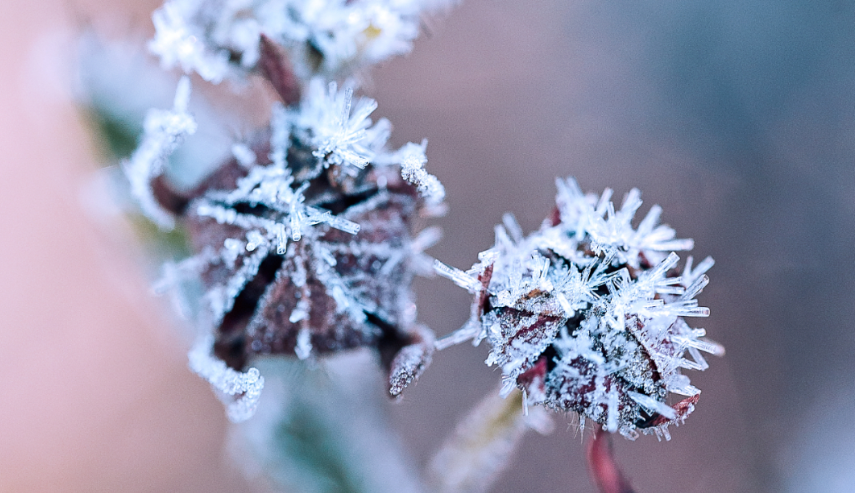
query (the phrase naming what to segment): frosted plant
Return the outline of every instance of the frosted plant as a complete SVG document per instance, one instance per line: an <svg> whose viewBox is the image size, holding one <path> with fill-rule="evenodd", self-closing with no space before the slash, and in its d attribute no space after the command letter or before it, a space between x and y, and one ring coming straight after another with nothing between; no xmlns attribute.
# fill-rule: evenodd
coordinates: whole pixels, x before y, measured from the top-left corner
<svg viewBox="0 0 855 493"><path fill-rule="evenodd" d="M282 100L273 107L270 126L231 146L233 157L195 188L179 193L163 175L170 155L197 127L187 108L191 84L186 77L180 82L172 111L150 109L139 148L123 166L142 213L165 230L178 224L187 232L195 256L164 267L164 277L157 287L161 291L196 276L205 284L203 334L191 353L191 367L223 394L233 420L247 419L255 409L263 380L249 364L256 355L289 354L301 359L361 346L376 347L389 374L389 392L396 397L429 363L433 349L433 333L417 324L410 284L415 273L433 273L423 251L439 239L438 229L430 228L415 236L415 219L442 212L444 188L424 167L426 141L396 150L386 147L392 126L385 118L373 123L370 116L378 105L371 98L353 98L354 86L309 76L318 73L342 75L360 66L408 51L417 33L421 11L444 3L423 1L169 0L152 16L157 35L148 45L166 67L178 66L216 84L229 75L239 79L253 70L268 80Z"/></svg>
<svg viewBox="0 0 855 493"><path fill-rule="evenodd" d="M409 52L420 30L420 16L453 3L447 0L168 0L153 16L157 34L150 44L150 49L160 57L165 67L179 66L186 72L194 71L208 81L217 83L227 77L257 68L262 57L261 38L266 36L269 41L287 49L300 77L307 80L313 74L339 75L346 74L362 66L379 62L393 56Z"/></svg>
<svg viewBox="0 0 855 493"><path fill-rule="evenodd" d="M675 230L657 223L661 210L655 205L636 228L631 223L641 203L639 191L633 188L617 211L610 200L611 189L599 196L582 194L574 179L558 180L557 208L540 230L524 238L513 216L507 214L503 226L497 226L495 247L479 254L479 262L465 272L437 263L436 270L474 294L471 317L463 328L438 342L439 348L470 339L476 344L485 338L492 347L486 364L501 367L505 394L519 387L524 393L524 405L543 405L556 410L577 412L583 427L585 419L592 419L608 430L634 439L639 431L670 439L668 425L681 423L693 410L701 391L692 385L682 369L704 370L708 366L700 351L722 356L723 347L704 338L705 330L691 328L682 317L706 317L710 312L694 299L708 282L705 272L714 264L710 257L693 269L690 256L681 276L674 271L680 257L672 251L692 249L692 241L675 239ZM684 397L677 404L668 405L669 393Z"/></svg>
<svg viewBox="0 0 855 493"><path fill-rule="evenodd" d="M423 14L452 2L446 0L168 0L152 15L157 34L148 46L166 68L175 67L213 83L259 75L270 83L281 99L271 107L270 124L224 146L232 154L215 166L199 152L170 163L170 158L197 130L197 117L190 112L190 78L181 77L171 109L149 110L138 148L122 166L141 213L165 231L173 228L185 233L192 255L165 266L157 290L180 290L187 279L200 280L198 323L202 332L189 355L190 367L218 391L233 422L245 421L258 410L265 381L278 386L277 409L264 409L249 443L259 458L287 483L324 483L323 473L304 469L318 481L297 481L293 470L304 470L299 430L290 437L268 434L302 421L336 438L353 422L363 420L349 436L369 444L363 412L336 413L334 402L368 402L361 391L341 380L313 396L312 382L327 382L326 375L303 373L317 366L330 370L348 349L369 348L376 353L386 374L389 394L397 397L431 362L433 351L468 340L490 344L487 364L501 367L503 386L464 420L433 460L430 480L437 491L485 491L509 461L526 429L549 432L551 421L545 409L578 413L581 428L591 419L602 429L634 438L641 432L669 438L668 425L681 423L693 410L700 392L681 371L708 367L701 352L723 355L723 349L683 319L708 315L695 298L707 283L708 258L695 267L689 256L681 276L675 272L679 252L693 249L692 240L678 239L673 229L659 224L660 208L655 205L636 226L634 218L641 205L640 192L632 189L617 210L607 189L602 195L583 194L573 179L557 180L556 208L540 229L527 237L510 214L496 230L496 242L468 272L451 268L423 254L441 236L436 228L422 229L419 219L443 213L445 189L427 170L426 141L390 148L391 122L370 118L378 104L373 99L355 96L354 71L410 50ZM439 341L417 319L411 283L415 275L437 271L474 294L469 320L462 328ZM318 443L333 464L348 465L347 482L359 483L365 475L356 464L353 445L328 448ZM602 441L588 449L596 482L606 492L606 472L617 468ZM212 170L207 177L177 188L167 173L176 167ZM291 371L305 376L305 381L291 380ZM629 487L619 474L612 483ZM406 488L419 490L414 476ZM374 465L388 462L378 453ZM683 399L671 405L670 393ZM344 374L358 368L345 363Z"/></svg>

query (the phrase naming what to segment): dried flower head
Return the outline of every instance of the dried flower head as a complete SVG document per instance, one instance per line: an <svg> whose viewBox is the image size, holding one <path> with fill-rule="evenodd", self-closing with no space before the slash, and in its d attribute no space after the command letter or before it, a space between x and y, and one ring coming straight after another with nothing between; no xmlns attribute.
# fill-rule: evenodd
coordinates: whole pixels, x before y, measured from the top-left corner
<svg viewBox="0 0 855 493"><path fill-rule="evenodd" d="M429 363L434 346L432 332L416 323L411 282L417 272L431 272L430 259L421 252L439 239L439 231L431 227L414 236L417 219L440 211L445 192L438 180L424 170L426 142L391 150L385 146L392 126L384 119L374 123L369 118L377 103L367 98L353 99L353 89L313 78L298 106L275 106L270 127L248 142L233 145L233 157L193 191L182 196L171 190L160 174L165 160L181 139L195 128L186 108L190 83L183 79L172 111L152 111L141 146L126 165L126 171L144 212L164 228L177 221L185 227L196 255L166 269L166 285L187 274L202 276L212 332L191 354L191 366L222 392L239 396L230 409L230 416L237 421L251 415L261 386L257 372L241 373L256 355L292 354L302 359L361 346L376 347L390 374L390 393L397 396Z"/></svg>
<svg viewBox="0 0 855 493"><path fill-rule="evenodd" d="M504 226L496 226L496 246L478 255L481 261L465 272L437 263L436 270L475 294L470 321L461 329L437 343L440 348L472 338L476 344L485 338L492 348L486 363L502 367L505 394L517 386L525 392L527 404L542 404L556 410L578 412L582 424L587 417L632 439L640 431L670 438L667 426L680 423L692 412L700 392L680 369L704 370L708 365L699 351L722 355L723 347L704 338L705 330L690 328L682 317L706 317L710 313L693 299L709 281L704 274L714 263L709 257L693 269L690 256L680 277L674 269L679 259L675 251L691 250L693 241L675 238L674 229L658 224L661 208L654 206L636 228L631 223L641 203L639 190L632 189L616 212L608 189L600 196L582 193L574 179L558 180L557 208L540 230L525 238L512 215L505 215ZM686 398L672 406L667 403L669 392Z"/></svg>
<svg viewBox="0 0 855 493"><path fill-rule="evenodd" d="M157 34L148 47L158 55L165 67L180 66L186 72L195 72L208 81L217 83L227 77L255 69L261 58L260 39L263 35L289 51L299 77L306 79L315 74L337 76L368 64L372 64L410 51L413 41L419 34L421 13L449 5L446 0L168 0L152 15Z"/></svg>

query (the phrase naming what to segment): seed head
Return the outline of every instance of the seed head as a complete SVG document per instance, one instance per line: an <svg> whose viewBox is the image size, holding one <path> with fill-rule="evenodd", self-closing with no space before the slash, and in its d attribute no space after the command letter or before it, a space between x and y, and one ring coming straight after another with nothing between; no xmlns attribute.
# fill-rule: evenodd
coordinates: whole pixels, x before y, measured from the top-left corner
<svg viewBox="0 0 855 493"><path fill-rule="evenodd" d="M705 330L690 328L682 317L706 317L710 313L693 299L709 281L704 274L714 263L709 257L693 270L690 256L681 277L675 269L679 259L675 251L692 249L692 240L675 239L674 229L658 223L661 208L654 206L636 228L631 223L641 203L639 190L630 191L617 212L610 201L611 189L599 196L582 194L574 179L558 180L557 208L539 230L525 238L512 215L505 215L503 226L496 226L496 245L478 256L481 261L465 272L437 263L437 270L474 294L471 318L464 328L437 342L440 348L471 338L476 344L486 339L491 348L487 363L502 368L505 394L517 387L525 392L527 404L541 404L556 410L578 412L581 423L590 418L612 432L618 431L631 439L640 431L670 438L667 427L682 422L693 409L700 392L680 370L707 368L700 350L721 356L723 347L703 338ZM668 404L669 392L685 397L674 406Z"/></svg>
<svg viewBox="0 0 855 493"><path fill-rule="evenodd" d="M303 359L358 347L375 347L389 374L389 392L395 397L429 364L434 346L432 332L417 323L411 283L417 273L432 273L429 260L422 252L439 239L438 229L430 227L415 235L420 219L440 210L444 191L436 178L424 171L426 142L391 151L385 146L391 126L385 119L374 123L368 117L377 104L368 98L353 99L353 89L315 79L309 84L299 105L274 107L271 125L251 139L232 147L233 156L194 191L180 196L159 175L171 146L156 154L156 161L143 154L125 168L158 214L185 227L195 256L169 268L173 279L183 274L198 275L203 282L211 335L190 355L193 368L227 394L239 395L234 420L246 419L254 406L241 400L249 393L245 369L259 355L291 355ZM253 394L257 400L262 383L254 383ZM186 116L183 106L172 111Z"/></svg>

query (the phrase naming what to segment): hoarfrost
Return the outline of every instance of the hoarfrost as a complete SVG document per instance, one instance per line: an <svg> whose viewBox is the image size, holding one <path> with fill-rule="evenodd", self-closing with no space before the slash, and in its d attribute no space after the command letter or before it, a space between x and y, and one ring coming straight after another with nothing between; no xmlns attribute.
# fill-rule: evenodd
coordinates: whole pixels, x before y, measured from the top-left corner
<svg viewBox="0 0 855 493"><path fill-rule="evenodd" d="M162 174L168 158L185 137L195 133L197 126L195 120L186 110L190 95L190 80L184 76L178 83L172 110L150 109L144 122L144 131L141 142L129 160L122 165L130 184L131 192L139 204L143 213L162 229L170 229L174 227L174 217L160 205L154 195L151 185L151 181Z"/></svg>
<svg viewBox="0 0 855 493"><path fill-rule="evenodd" d="M721 345L705 339L704 329L692 329L682 317L707 317L710 311L694 299L708 282L705 272L714 264L710 257L693 269L690 257L680 277L673 274L680 257L673 251L692 249L692 241L677 239L673 228L658 224L662 209L655 205L635 228L632 222L641 205L640 191L632 189L617 210L611 200L611 189L599 195L582 194L574 179L557 180L556 215L538 231L526 237L511 214L505 215L502 225L496 226L495 246L479 255L479 262L466 272L435 262L436 271L475 295L470 320L458 331L438 341L438 349L470 339L475 343L485 337L491 347L486 363L502 368L503 395L516 387L526 391L526 404L545 406L564 411L574 411L632 439L638 430L668 438L667 425L680 423L693 410L699 391L681 369L705 370L708 366L700 352L724 355ZM672 407L666 403L668 392L689 397Z"/></svg>
<svg viewBox="0 0 855 493"><path fill-rule="evenodd" d="M219 49L206 45L200 27L193 22L193 18L203 6L204 2L199 0L168 1L151 16L157 34L148 45L151 52L159 56L163 67L169 69L179 64L185 73L195 72L209 82L220 83L229 71L229 55L227 50Z"/></svg>
<svg viewBox="0 0 855 493"><path fill-rule="evenodd" d="M420 145L409 143L402 147L397 153L396 159L401 165L402 176L410 183L416 186L418 190L426 199L429 203L434 204L442 202L445 196L445 189L436 177L427 173L424 167L427 161L425 152L427 144L426 138Z"/></svg>
<svg viewBox="0 0 855 493"><path fill-rule="evenodd" d="M227 415L232 422L239 422L244 421L253 415L257 407L264 384L264 379L256 368L250 368L245 372L240 372L230 368L222 361L211 354L213 343L213 337L208 336L198 341L188 354L190 368L211 384L212 388L228 396L237 396L233 399L223 398L227 406Z"/></svg>
<svg viewBox="0 0 855 493"><path fill-rule="evenodd" d="M261 33L288 49L299 75L306 79L317 73L332 76L409 52L420 31L420 15L447 7L453 2L446 0L400 0L393 2L378 0L168 0L153 15L156 34L150 45L151 51L160 57L164 66L168 68L178 65L186 72L195 71L207 81L217 83L230 76L237 76L256 67L260 54L259 44Z"/></svg>
<svg viewBox="0 0 855 493"><path fill-rule="evenodd" d="M176 217L157 201L169 193L176 204L164 201L186 228L196 255L166 270L159 290L177 285L185 275L201 277L213 342L204 350L191 352L192 367L220 389L238 377L252 355L286 353L305 359L319 354L362 345L379 345L382 336L401 344L396 373L389 380L395 395L420 374L434 350L433 337L416 328L410 281L415 273L431 272L432 259L423 252L439 238L438 230L429 228L413 239L411 218L441 209L445 191L437 178L426 172L426 141L394 149L387 147L392 125L387 119L370 119L378 104L373 99L354 96L354 84L330 81L358 68L408 51L419 30L420 14L448 3L444 0L356 0L167 0L153 15L156 33L148 46L166 68L177 67L213 83L240 79L259 68L261 35L289 70L293 69L300 98L273 105L269 127L230 147L231 159L195 187L179 194L158 179L171 152L197 128L187 109L189 78L180 82L172 111L150 111L141 145L124 167L142 211L162 228L173 227ZM235 419L251 413L255 402L245 395L228 408ZM213 364L221 357L224 367Z"/></svg>
<svg viewBox="0 0 855 493"><path fill-rule="evenodd" d="M352 87L345 87L343 91L339 91L336 82L328 83L328 91L324 90L322 78L315 78L310 82L308 90L299 112L292 113L293 125L304 132L305 138L314 148L313 155L328 166L332 164L346 164L363 168L375 157L374 144L384 145L386 138L370 140L369 128L371 121L368 117L377 107L377 103L371 98L359 98L354 105ZM372 128L374 132L385 130L386 123L379 123Z"/></svg>

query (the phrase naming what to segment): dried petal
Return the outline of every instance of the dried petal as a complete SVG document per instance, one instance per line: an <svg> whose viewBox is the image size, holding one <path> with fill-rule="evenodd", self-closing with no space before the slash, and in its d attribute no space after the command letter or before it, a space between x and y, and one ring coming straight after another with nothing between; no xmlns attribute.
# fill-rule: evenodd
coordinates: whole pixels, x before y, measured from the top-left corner
<svg viewBox="0 0 855 493"><path fill-rule="evenodd" d="M259 69L264 76L272 85L279 95L285 105L292 105L300 101L300 86L292 67L288 53L279 45L264 34L260 35L260 58L258 63Z"/></svg>

